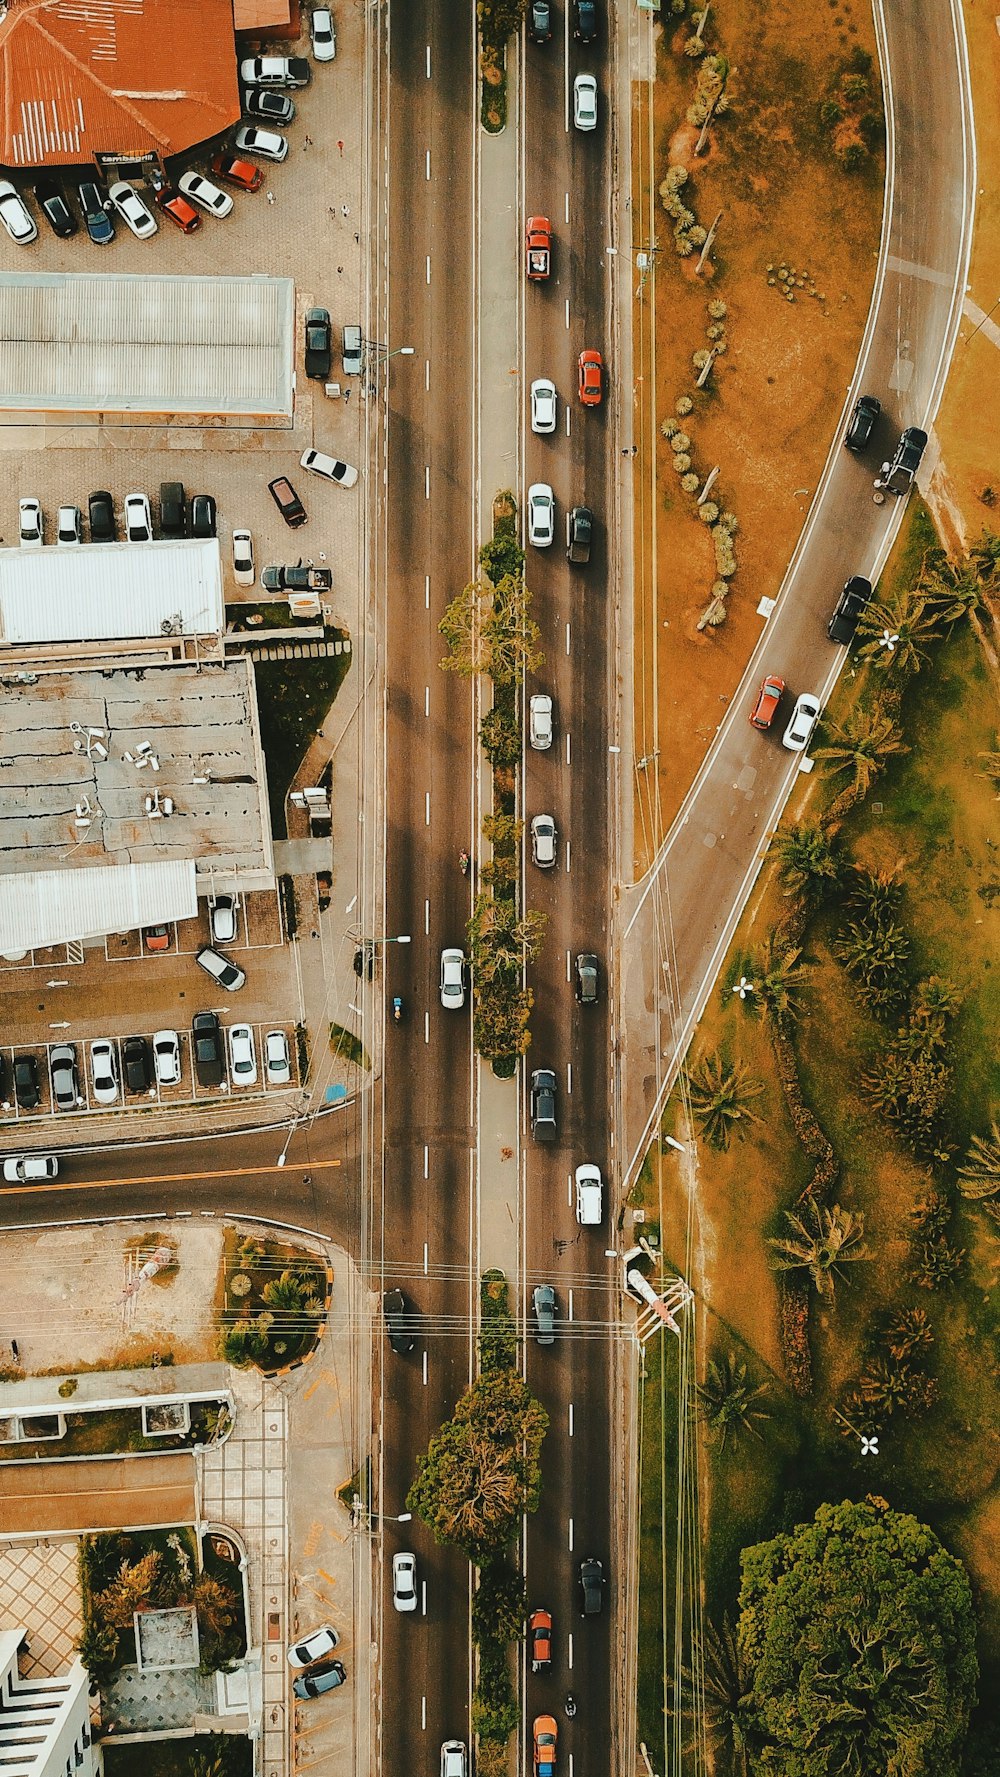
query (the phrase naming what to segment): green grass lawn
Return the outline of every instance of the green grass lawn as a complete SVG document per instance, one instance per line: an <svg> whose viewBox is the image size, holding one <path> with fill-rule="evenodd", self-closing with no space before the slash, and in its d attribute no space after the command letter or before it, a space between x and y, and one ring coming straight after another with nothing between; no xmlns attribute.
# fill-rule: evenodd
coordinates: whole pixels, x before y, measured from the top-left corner
<svg viewBox="0 0 1000 1777"><path fill-rule="evenodd" d="M286 836L284 798L306 751L336 697L351 664L352 653L334 656L255 663L254 670L258 693L262 744L266 762L272 830L277 837Z"/></svg>

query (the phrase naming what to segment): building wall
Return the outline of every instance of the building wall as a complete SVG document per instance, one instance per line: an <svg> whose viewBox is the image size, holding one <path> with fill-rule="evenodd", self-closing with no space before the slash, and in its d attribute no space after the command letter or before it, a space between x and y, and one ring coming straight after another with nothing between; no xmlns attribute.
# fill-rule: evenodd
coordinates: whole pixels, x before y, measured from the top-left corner
<svg viewBox="0 0 1000 1777"><path fill-rule="evenodd" d="M63 1678L20 1678L16 1656L25 1634L20 1626L0 1631L0 1765L6 1777L100 1777L103 1766L99 1749L93 1742L90 1721L89 1675L78 1657Z"/></svg>

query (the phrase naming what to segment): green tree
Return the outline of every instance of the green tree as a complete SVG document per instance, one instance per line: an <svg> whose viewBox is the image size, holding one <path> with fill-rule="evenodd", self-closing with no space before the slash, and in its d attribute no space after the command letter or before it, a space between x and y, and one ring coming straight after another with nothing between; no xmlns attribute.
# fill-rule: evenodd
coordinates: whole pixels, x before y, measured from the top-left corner
<svg viewBox="0 0 1000 1777"><path fill-rule="evenodd" d="M904 930L896 923L868 922L861 923L850 922L845 932L832 943L834 953L855 981L866 999L873 1005L893 1005L903 998L907 987L906 965L910 952L909 940Z"/></svg>
<svg viewBox="0 0 1000 1777"><path fill-rule="evenodd" d="M837 881L838 867L829 838L819 826L797 823L793 827L780 829L773 842L779 865L779 872L786 895L803 894L811 901L817 900L827 885Z"/></svg>
<svg viewBox="0 0 1000 1777"><path fill-rule="evenodd" d="M485 816L482 823L483 838L491 845L495 854L508 855L516 854L522 840L524 828L524 822L512 815L501 813L492 813Z"/></svg>
<svg viewBox="0 0 1000 1777"><path fill-rule="evenodd" d="M981 637L980 613L986 608L982 579L971 558L956 561L946 561L935 567L922 583L922 588L941 620L953 626L964 618L968 618Z"/></svg>
<svg viewBox="0 0 1000 1777"><path fill-rule="evenodd" d="M241 1736L222 1733L212 1733L199 1736L188 1757L187 1777L239 1777L246 1766L247 1743Z"/></svg>
<svg viewBox="0 0 1000 1777"><path fill-rule="evenodd" d="M521 730L515 711L513 715L504 705L496 703L481 717L479 732L480 742L489 761L492 765L513 766L520 761L522 750Z"/></svg>
<svg viewBox="0 0 1000 1777"><path fill-rule="evenodd" d="M80 1633L74 1642L74 1646L91 1677L99 1681L110 1675L117 1662L118 1634L111 1622L103 1620L98 1613L91 1611L85 1615Z"/></svg>
<svg viewBox="0 0 1000 1777"><path fill-rule="evenodd" d="M1000 536L985 528L979 540L970 551L970 564L980 579L988 584L994 583L1000 576Z"/></svg>
<svg viewBox="0 0 1000 1777"><path fill-rule="evenodd" d="M689 1076L688 1085L691 1101L706 1139L713 1147L727 1150L732 1133L737 1133L741 1138L746 1131L737 1126L760 1122L760 1118L749 1106L764 1091L762 1084L752 1079L744 1063L726 1064L717 1050L704 1056Z"/></svg>
<svg viewBox="0 0 1000 1777"><path fill-rule="evenodd" d="M480 32L485 42L503 45L511 35L519 31L525 14L526 0L477 0L477 15Z"/></svg>
<svg viewBox="0 0 1000 1777"><path fill-rule="evenodd" d="M480 893L476 898L472 916L467 926L467 935L478 982L489 982L499 977L519 980L524 964L534 962L540 952L548 917L537 910L530 910L519 918L514 900Z"/></svg>
<svg viewBox="0 0 1000 1777"><path fill-rule="evenodd" d="M934 1337L933 1328L926 1310L920 1308L896 1309L890 1316L885 1327L882 1341L889 1355L897 1360L909 1358L915 1353L923 1354L930 1350Z"/></svg>
<svg viewBox="0 0 1000 1777"><path fill-rule="evenodd" d="M870 1102L901 1132L918 1154L941 1158L946 1116L953 1088L953 1071L928 1042L926 1031L903 1030L894 1041L876 1052L872 1064L862 1075L862 1087Z"/></svg>
<svg viewBox="0 0 1000 1777"><path fill-rule="evenodd" d="M783 1212L790 1231L789 1235L769 1238L767 1243L775 1254L772 1263L777 1270L807 1269L819 1295L831 1299L843 1264L870 1259L872 1255L864 1243L864 1217L862 1212L843 1211L839 1205L828 1207L819 1205L809 1197L800 1214L790 1210Z"/></svg>
<svg viewBox="0 0 1000 1777"><path fill-rule="evenodd" d="M540 630L528 613L530 598L520 575L505 575L496 585L484 580L471 582L449 603L438 625L449 651L440 663L442 669L468 677L484 672L498 684L511 685L526 671L536 671L544 659L537 647Z"/></svg>
<svg viewBox="0 0 1000 1777"><path fill-rule="evenodd" d="M731 1353L717 1361L710 1360L707 1367L706 1381L697 1388L699 1409L711 1439L723 1452L730 1433L735 1443L744 1433L759 1438L758 1422L767 1421L772 1415L760 1404L769 1392L765 1384L755 1385L749 1380L747 1363Z"/></svg>
<svg viewBox="0 0 1000 1777"><path fill-rule="evenodd" d="M474 1008L473 1037L477 1053L492 1062L506 1061L526 1053L531 1043L530 1016L534 1001L532 989L522 989L514 983L500 978L477 985Z"/></svg>
<svg viewBox="0 0 1000 1777"><path fill-rule="evenodd" d="M801 960L801 949L782 940L780 935L770 934L756 952L752 962L754 994L750 1003L782 1027L793 1021L801 1010L800 993L805 970Z"/></svg>
<svg viewBox="0 0 1000 1777"><path fill-rule="evenodd" d="M964 1162L957 1170L959 1190L966 1199L981 1200L996 1197L1000 1191L1000 1126L993 1120L988 1137L973 1136Z"/></svg>
<svg viewBox="0 0 1000 1777"><path fill-rule="evenodd" d="M872 1499L820 1505L813 1521L743 1551L738 1646L750 1686L745 1701L752 1747L751 1771L780 1777L956 1777L978 1680L971 1587L965 1569L928 1527Z"/></svg>
<svg viewBox="0 0 1000 1777"><path fill-rule="evenodd" d="M417 1474L407 1496L407 1509L421 1517L430 1528L437 1542L456 1545L479 1565L503 1552L517 1538L523 1513L537 1510L541 1481L540 1457L549 1417L516 1371L502 1370L474 1382L461 1397L452 1416L431 1439L427 1453L418 1459Z"/></svg>
<svg viewBox="0 0 1000 1777"><path fill-rule="evenodd" d="M898 878L898 866L875 871L859 870L852 871L847 897L847 906L861 913L868 924L885 926L895 921L902 903L902 888Z"/></svg>
<svg viewBox="0 0 1000 1777"><path fill-rule="evenodd" d="M472 1601L472 1632L477 1645L492 1640L505 1644L520 1640L524 1637L527 1606L526 1593L522 1576L504 1560L493 1560L482 1567Z"/></svg>
<svg viewBox="0 0 1000 1777"><path fill-rule="evenodd" d="M873 782L889 757L907 752L900 729L890 717L877 710L865 710L856 706L841 724L827 722L826 730L830 737L830 744L812 749L816 758L830 762L834 774L849 772L852 778L852 789L859 798L866 796Z"/></svg>
<svg viewBox="0 0 1000 1777"><path fill-rule="evenodd" d="M930 659L929 645L940 638L940 615L925 595L916 591L906 590L893 596L884 603L872 603L861 616L858 633L863 639L859 652L862 657L873 659L880 665L902 674L916 674ZM896 638L891 647L885 644L886 635Z"/></svg>
<svg viewBox="0 0 1000 1777"><path fill-rule="evenodd" d="M964 997L961 989L947 978L939 975L932 975L919 981L913 990L910 1008L911 1019L927 1033L928 1040L942 1041L947 1020L955 1016L960 1008Z"/></svg>
<svg viewBox="0 0 1000 1777"><path fill-rule="evenodd" d="M699 1659L702 1695L693 1713L695 1734L704 1726L710 1745L717 1756L728 1754L731 1777L748 1777L749 1770L746 1734L746 1704L750 1679L740 1655L733 1623L726 1615L719 1630L707 1617L704 1622L704 1632L696 1642Z"/></svg>

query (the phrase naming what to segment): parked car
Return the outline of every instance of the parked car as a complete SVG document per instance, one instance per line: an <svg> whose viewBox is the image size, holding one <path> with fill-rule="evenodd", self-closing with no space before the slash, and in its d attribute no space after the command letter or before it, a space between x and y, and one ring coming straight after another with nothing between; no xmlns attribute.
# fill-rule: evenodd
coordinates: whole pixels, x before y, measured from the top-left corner
<svg viewBox="0 0 1000 1777"><path fill-rule="evenodd" d="M238 929L238 899L230 894L218 894L210 909L210 931L213 944L227 944L236 941Z"/></svg>
<svg viewBox="0 0 1000 1777"><path fill-rule="evenodd" d="M312 51L315 61L322 63L332 61L336 54L336 41L333 17L329 8L322 7L313 9L310 21L310 34Z"/></svg>
<svg viewBox="0 0 1000 1777"><path fill-rule="evenodd" d="M35 1153L6 1157L3 1162L3 1177L6 1182L29 1184L46 1182L57 1177L59 1170L58 1158L54 1154Z"/></svg>
<svg viewBox="0 0 1000 1777"><path fill-rule="evenodd" d="M603 1601L603 1591L605 1583L602 1563L597 1557L588 1557L580 1562L579 1579L582 1597L582 1609L581 1613L584 1617L601 1614Z"/></svg>
<svg viewBox="0 0 1000 1777"><path fill-rule="evenodd" d="M578 381L579 397L582 405L595 407L601 404L603 392L603 362L601 353L595 350L589 349L581 352L578 361Z"/></svg>
<svg viewBox="0 0 1000 1777"><path fill-rule="evenodd" d="M597 956L592 953L580 953L575 960L575 992L578 1002L583 1005L597 1004L599 993L599 965Z"/></svg>
<svg viewBox="0 0 1000 1777"><path fill-rule="evenodd" d="M165 924L157 924L143 929L143 941L146 951L152 953L160 953L168 951L171 946L171 928Z"/></svg>
<svg viewBox="0 0 1000 1777"><path fill-rule="evenodd" d="M587 74L578 74L574 81L574 125L578 130L588 132L596 130L598 110L597 82L594 76Z"/></svg>
<svg viewBox="0 0 1000 1777"><path fill-rule="evenodd" d="M297 564L269 565L262 571L261 586L268 591L289 591L302 592L331 590L333 582L332 570L325 568L317 568L301 561Z"/></svg>
<svg viewBox="0 0 1000 1777"><path fill-rule="evenodd" d="M81 545L83 540L82 517L80 509L74 504L58 508L56 546L73 547Z"/></svg>
<svg viewBox="0 0 1000 1777"><path fill-rule="evenodd" d="M332 359L332 332L330 314L326 308L312 308L305 315L305 368L307 376L324 380L329 376Z"/></svg>
<svg viewBox="0 0 1000 1777"><path fill-rule="evenodd" d="M252 533L246 529L234 529L232 536L233 570L236 583L242 586L253 586L255 578L255 563Z"/></svg>
<svg viewBox="0 0 1000 1777"><path fill-rule="evenodd" d="M411 1552L399 1551L393 1554L392 1565L392 1596L394 1608L401 1613L414 1612L417 1608L416 1567L416 1556Z"/></svg>
<svg viewBox="0 0 1000 1777"><path fill-rule="evenodd" d="M180 1083L181 1075L180 1039L176 1030L164 1029L155 1033L153 1039L153 1051L155 1079L160 1086Z"/></svg>
<svg viewBox="0 0 1000 1777"><path fill-rule="evenodd" d="M217 505L214 497L209 494L199 494L192 497L190 505L190 534L192 538L206 540L217 536Z"/></svg>
<svg viewBox="0 0 1000 1777"><path fill-rule="evenodd" d="M199 1084L208 1089L222 1084L224 1074L221 1029L218 1016L212 1009L196 1012L192 1020L192 1050L196 1077Z"/></svg>
<svg viewBox="0 0 1000 1777"><path fill-rule="evenodd" d="M38 1061L34 1054L14 1054L13 1065L13 1084L16 1103L20 1108L29 1110L37 1108L40 1103L40 1075Z"/></svg>
<svg viewBox="0 0 1000 1777"><path fill-rule="evenodd" d="M336 483L344 489L352 488L358 482L358 470L351 465L313 448L306 448L300 459L300 466Z"/></svg>
<svg viewBox="0 0 1000 1777"><path fill-rule="evenodd" d="M213 157L210 163L211 171L218 177L246 192L251 193L259 190L264 181L264 172L252 163L229 152L220 152Z"/></svg>
<svg viewBox="0 0 1000 1777"><path fill-rule="evenodd" d="M412 1329L413 1316L409 1313L407 1301L401 1289L395 1288L385 1292L383 1296L383 1312L390 1348L396 1355L406 1355L414 1350L416 1342Z"/></svg>
<svg viewBox="0 0 1000 1777"><path fill-rule="evenodd" d="M528 21L528 36L534 44L544 44L552 38L551 8L550 0L531 0Z"/></svg>
<svg viewBox="0 0 1000 1777"><path fill-rule="evenodd" d="M291 1084L291 1066L289 1042L286 1032L280 1029L276 1029L267 1033L264 1040L265 1076L268 1084L279 1086Z"/></svg>
<svg viewBox="0 0 1000 1777"><path fill-rule="evenodd" d="M237 965L216 951L210 946L203 946L196 952L195 962L221 986L229 991L236 991L242 988L246 980L245 972Z"/></svg>
<svg viewBox="0 0 1000 1777"><path fill-rule="evenodd" d="M304 87L310 83L311 73L308 61L301 57L264 56L245 59L240 63L240 80L252 85L291 88Z"/></svg>
<svg viewBox="0 0 1000 1777"><path fill-rule="evenodd" d="M125 181L118 181L109 186L108 197L118 214L135 237L144 240L159 231L157 223L147 206L131 184Z"/></svg>
<svg viewBox="0 0 1000 1777"><path fill-rule="evenodd" d="M184 234L191 234L200 227L200 217L196 208L178 188L171 185L163 185L154 192L154 202Z"/></svg>
<svg viewBox="0 0 1000 1777"><path fill-rule="evenodd" d="M464 1743L457 1741L447 1741L442 1744L440 1763L440 1777L468 1777L467 1766L467 1751Z"/></svg>
<svg viewBox="0 0 1000 1777"><path fill-rule="evenodd" d="M872 583L862 576L852 576L846 583L827 626L827 633L830 639L841 644L849 644L853 639L860 618L869 604L872 594Z"/></svg>
<svg viewBox="0 0 1000 1777"><path fill-rule="evenodd" d="M252 1027L246 1023L240 1023L229 1027L228 1038L230 1079L234 1086L247 1087L257 1085L258 1073L254 1035Z"/></svg>
<svg viewBox="0 0 1000 1777"><path fill-rule="evenodd" d="M54 1106L59 1111L71 1111L76 1109L80 1096L77 1066L77 1053L75 1045L67 1043L53 1045L49 1053L49 1065Z"/></svg>
<svg viewBox="0 0 1000 1777"><path fill-rule="evenodd" d="M119 1096L118 1065L117 1054L114 1044L108 1039L95 1039L90 1044L91 1074L94 1100L100 1104L110 1104L116 1102Z"/></svg>
<svg viewBox="0 0 1000 1777"><path fill-rule="evenodd" d="M573 0L574 38L584 44L594 43L597 35L597 14L595 0Z"/></svg>
<svg viewBox="0 0 1000 1777"><path fill-rule="evenodd" d="M261 119L268 123L283 126L289 125L295 118L295 104L284 92L265 88L245 87L243 91L242 108L247 115Z"/></svg>
<svg viewBox="0 0 1000 1777"><path fill-rule="evenodd" d="M182 538L187 535L187 509L184 485L180 481L161 482L159 492L160 524L161 535L165 538L173 539Z"/></svg>
<svg viewBox="0 0 1000 1777"><path fill-rule="evenodd" d="M584 565L589 562L591 553L593 529L593 515L591 509L584 506L576 506L567 515L567 557L571 564Z"/></svg>
<svg viewBox="0 0 1000 1777"><path fill-rule="evenodd" d="M53 179L38 179L34 186L34 195L46 219L56 236L62 239L70 238L78 232L78 225L70 209L66 198L61 188Z"/></svg>
<svg viewBox="0 0 1000 1777"><path fill-rule="evenodd" d="M446 1009L463 1009L465 1002L465 956L462 948L444 948L441 953L440 972L440 998L442 1007Z"/></svg>
<svg viewBox="0 0 1000 1777"><path fill-rule="evenodd" d="M555 1718L549 1714L543 1714L536 1717L533 1724L533 1769L534 1777L555 1777L558 1728Z"/></svg>
<svg viewBox="0 0 1000 1777"><path fill-rule="evenodd" d="M252 153L275 162L282 162L287 158L289 147L288 139L275 131L262 128L257 125L248 124L242 126L237 130L234 141L235 148L245 153Z"/></svg>
<svg viewBox="0 0 1000 1777"><path fill-rule="evenodd" d="M536 1069L531 1075L530 1100L530 1119L533 1138L537 1143L555 1142L557 1131L556 1104L557 1100L557 1085L555 1072L550 1069Z"/></svg>
<svg viewBox="0 0 1000 1777"><path fill-rule="evenodd" d="M557 861L557 831L553 815L545 813L534 816L531 822L531 848L533 861L540 869L549 869L554 867Z"/></svg>
<svg viewBox="0 0 1000 1777"><path fill-rule="evenodd" d="M927 444L927 434L920 428L913 426L906 428L902 433L891 461L882 464L879 478L875 485L898 496L906 495L910 490Z"/></svg>
<svg viewBox="0 0 1000 1777"><path fill-rule="evenodd" d="M207 213L217 218L224 218L233 210L234 201L230 195L222 191L206 177L192 170L182 174L178 181L178 189L188 199Z"/></svg>
<svg viewBox="0 0 1000 1777"><path fill-rule="evenodd" d="M299 1700L307 1700L324 1694L344 1684L348 1675L340 1660L333 1659L319 1662L293 1681L293 1693Z"/></svg>
<svg viewBox="0 0 1000 1777"><path fill-rule="evenodd" d="M37 239L37 227L26 205L13 184L8 180L0 180L0 223L14 243L24 245L30 244Z"/></svg>
<svg viewBox="0 0 1000 1777"><path fill-rule="evenodd" d="M750 723L756 728L762 731L769 731L785 690L785 682L777 676L769 675L762 682L755 702L749 716Z"/></svg>
<svg viewBox="0 0 1000 1777"><path fill-rule="evenodd" d="M138 1093L148 1091L151 1083L151 1073L149 1047L145 1038L140 1035L132 1035L125 1038L122 1045L122 1059L124 1080L126 1091L130 1093Z"/></svg>
<svg viewBox="0 0 1000 1777"><path fill-rule="evenodd" d="M790 720L782 738L782 744L786 749L799 752L804 751L811 737L820 713L821 706L819 701L813 694L803 693L798 697Z"/></svg>
<svg viewBox="0 0 1000 1777"><path fill-rule="evenodd" d="M537 693L531 696L529 703L529 738L531 748L535 750L547 750L551 748L553 737L553 699L548 693Z"/></svg>
<svg viewBox="0 0 1000 1777"><path fill-rule="evenodd" d="M843 441L846 447L856 453L860 453L867 447L876 423L881 413L881 405L878 399L870 395L863 395L858 398L853 409Z"/></svg>
<svg viewBox="0 0 1000 1777"><path fill-rule="evenodd" d="M554 538L555 524L555 509L554 494L551 485L538 483L530 486L528 492L528 539L533 546L542 548L551 546Z"/></svg>
<svg viewBox="0 0 1000 1777"><path fill-rule="evenodd" d="M116 541L118 533L114 505L111 494L106 490L96 490L88 496L88 513L91 539L92 543L103 543Z"/></svg>
<svg viewBox="0 0 1000 1777"><path fill-rule="evenodd" d="M529 1643L532 1673L549 1670L552 1662L552 1617L549 1611L539 1607L531 1613L529 1620Z"/></svg>
<svg viewBox="0 0 1000 1777"><path fill-rule="evenodd" d="M85 180L78 185L77 190L82 214L89 238L95 244L107 244L115 238L115 226L109 210L110 200L105 189L93 180Z"/></svg>
<svg viewBox="0 0 1000 1777"><path fill-rule="evenodd" d="M298 1669L304 1668L333 1652L339 1644L340 1639L339 1634L334 1627L327 1625L315 1630L287 1650L287 1660L289 1665Z"/></svg>
<svg viewBox="0 0 1000 1777"><path fill-rule="evenodd" d="M149 500L145 493L135 492L127 495L125 499L124 512L126 540L130 543L147 543L152 541L153 531Z"/></svg>
<svg viewBox="0 0 1000 1777"><path fill-rule="evenodd" d="M39 500L33 497L24 497L19 500L19 543L22 548L42 546L44 542L44 516Z"/></svg>
<svg viewBox="0 0 1000 1777"><path fill-rule="evenodd" d="M549 378L537 378L530 385L531 429L533 433L544 435L554 433L557 425L557 391L554 383Z"/></svg>
<svg viewBox="0 0 1000 1777"><path fill-rule="evenodd" d="M603 1186L600 1168L591 1162L577 1166L575 1173L575 1195L576 1219L581 1226L595 1226L601 1223L603 1212Z"/></svg>
<svg viewBox="0 0 1000 1777"><path fill-rule="evenodd" d="M555 1323L557 1311L557 1299L554 1287L550 1284L542 1284L534 1287L532 1300L536 1326L536 1343L541 1346L548 1346L555 1343Z"/></svg>
<svg viewBox="0 0 1000 1777"><path fill-rule="evenodd" d="M363 334L359 324L346 324L342 331L342 365L344 375L361 375L363 367Z"/></svg>
<svg viewBox="0 0 1000 1777"><path fill-rule="evenodd" d="M278 477L268 483L268 489L284 520L290 527L295 528L307 522L307 513L291 483L285 477Z"/></svg>

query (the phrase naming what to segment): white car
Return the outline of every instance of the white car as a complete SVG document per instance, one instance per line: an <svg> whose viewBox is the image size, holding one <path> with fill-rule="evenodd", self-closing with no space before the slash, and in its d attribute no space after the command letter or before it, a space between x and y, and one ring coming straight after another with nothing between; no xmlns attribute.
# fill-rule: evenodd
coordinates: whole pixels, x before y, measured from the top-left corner
<svg viewBox="0 0 1000 1777"><path fill-rule="evenodd" d="M331 61L336 57L336 44L335 29L332 14L328 7L315 8L311 15L310 26L311 45L314 59L319 63Z"/></svg>
<svg viewBox="0 0 1000 1777"><path fill-rule="evenodd" d="M254 125L244 125L236 132L235 145L237 150L252 153L275 162L281 162L287 157L289 146L287 138L274 131L259 128Z"/></svg>
<svg viewBox="0 0 1000 1777"><path fill-rule="evenodd" d="M819 700L812 694L804 693L798 697L788 724L782 738L782 745L789 750L799 752L804 751L809 742L820 713L821 706Z"/></svg>
<svg viewBox="0 0 1000 1777"><path fill-rule="evenodd" d="M290 1051L286 1033L281 1030L272 1030L266 1034L264 1041L265 1070L267 1083L275 1085L286 1085L291 1083Z"/></svg>
<svg viewBox="0 0 1000 1777"><path fill-rule="evenodd" d="M248 85L295 88L309 84L310 76L308 65L304 58L269 56L244 59L240 64L240 79Z"/></svg>
<svg viewBox="0 0 1000 1777"><path fill-rule="evenodd" d="M241 1023L230 1027L228 1033L230 1072L233 1085L241 1087L253 1086L257 1083L258 1075L253 1028L248 1024Z"/></svg>
<svg viewBox="0 0 1000 1777"><path fill-rule="evenodd" d="M602 1201L603 1188L601 1171L595 1164L589 1163L578 1166L575 1175L575 1189L576 1217L579 1224L583 1226L597 1225L601 1222L603 1210Z"/></svg>
<svg viewBox="0 0 1000 1777"><path fill-rule="evenodd" d="M329 455L312 448L307 448L300 457L300 466L336 483L346 489L353 487L358 481L358 469Z"/></svg>
<svg viewBox="0 0 1000 1777"><path fill-rule="evenodd" d="M36 239L38 232L37 227L30 213L15 187L10 181L2 180L0 184L0 222L14 243L27 245Z"/></svg>
<svg viewBox="0 0 1000 1777"><path fill-rule="evenodd" d="M339 1644L339 1633L331 1626L325 1626L309 1634L299 1643L288 1649L287 1660L289 1665L296 1668L304 1668L333 1651Z"/></svg>
<svg viewBox="0 0 1000 1777"><path fill-rule="evenodd" d="M117 1055L113 1043L107 1039L95 1039L90 1046L91 1068L94 1100L100 1104L110 1104L117 1101L119 1094Z"/></svg>
<svg viewBox="0 0 1000 1777"><path fill-rule="evenodd" d="M219 894L210 910L210 926L212 943L230 944L236 940L238 929L238 901L233 895Z"/></svg>
<svg viewBox="0 0 1000 1777"><path fill-rule="evenodd" d="M244 528L233 531L232 541L234 577L237 584L243 586L253 586L255 579L255 564L252 533Z"/></svg>
<svg viewBox="0 0 1000 1777"><path fill-rule="evenodd" d="M197 171L189 171L182 174L178 182L178 190L210 215L221 218L230 214L234 206L234 199Z"/></svg>
<svg viewBox="0 0 1000 1777"><path fill-rule="evenodd" d="M555 532L555 506L553 490L549 484L533 484L528 491L528 541L535 547L544 548L552 545Z"/></svg>
<svg viewBox="0 0 1000 1777"><path fill-rule="evenodd" d="M178 1033L174 1030L162 1030L155 1033L153 1040L154 1067L156 1080L159 1085L175 1085L181 1080L180 1044Z"/></svg>
<svg viewBox="0 0 1000 1777"><path fill-rule="evenodd" d="M58 1160L56 1155L33 1153L24 1155L7 1157L3 1162L3 1176L5 1181L20 1183L32 1183L52 1179L58 1176Z"/></svg>
<svg viewBox="0 0 1000 1777"><path fill-rule="evenodd" d="M154 217L132 185L124 181L117 181L109 187L108 198L130 231L139 239L149 238L159 230Z"/></svg>
<svg viewBox="0 0 1000 1777"><path fill-rule="evenodd" d="M456 1741L448 1741L442 1744L441 1751L440 1771L441 1777L467 1777L467 1751L464 1743Z"/></svg>
<svg viewBox="0 0 1000 1777"><path fill-rule="evenodd" d="M31 496L19 499L19 538L20 546L25 548L41 546L44 542L44 515L39 501Z"/></svg>
<svg viewBox="0 0 1000 1777"><path fill-rule="evenodd" d="M398 1612L405 1613L415 1611L417 1607L416 1572L416 1556L411 1552L397 1552L393 1555L392 1566L393 1606Z"/></svg>
<svg viewBox="0 0 1000 1777"><path fill-rule="evenodd" d="M578 74L574 81L574 124L577 129L583 131L592 131L596 129L598 108L597 95L597 82L594 76L587 74Z"/></svg>
<svg viewBox="0 0 1000 1777"><path fill-rule="evenodd" d="M531 431L537 434L550 434L555 432L557 423L557 392L553 382L546 378L539 378L532 382L530 391L531 399Z"/></svg>
<svg viewBox="0 0 1000 1777"><path fill-rule="evenodd" d="M536 815L531 822L531 844L533 861L539 868L546 869L554 867L557 860L557 830L553 816L547 813Z"/></svg>
<svg viewBox="0 0 1000 1777"><path fill-rule="evenodd" d="M553 702L550 694L540 693L532 696L529 705L529 734L531 748L535 750L547 750L552 746L553 732Z"/></svg>
<svg viewBox="0 0 1000 1777"><path fill-rule="evenodd" d="M58 511L56 542L58 546L74 546L81 545L83 540L81 510L75 506L61 506Z"/></svg>
<svg viewBox="0 0 1000 1777"><path fill-rule="evenodd" d="M130 493L125 498L124 513L126 540L131 543L135 542L144 543L152 541L153 534L149 498L143 493Z"/></svg>
<svg viewBox="0 0 1000 1777"><path fill-rule="evenodd" d="M459 948L445 948L441 953L440 976L440 998L442 1007L446 1009L461 1009L465 1003L465 961L464 952Z"/></svg>

